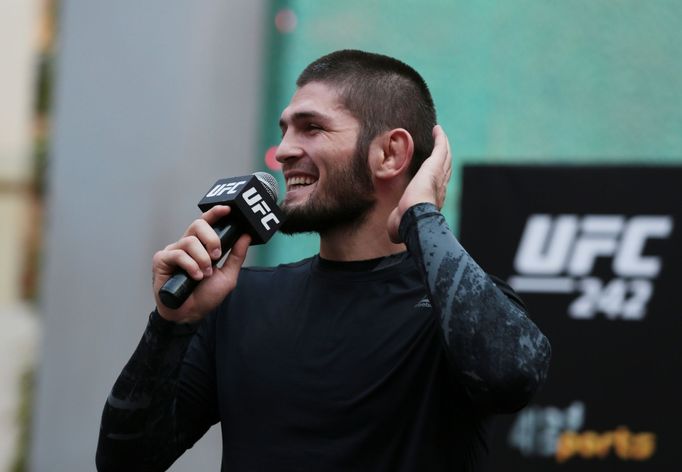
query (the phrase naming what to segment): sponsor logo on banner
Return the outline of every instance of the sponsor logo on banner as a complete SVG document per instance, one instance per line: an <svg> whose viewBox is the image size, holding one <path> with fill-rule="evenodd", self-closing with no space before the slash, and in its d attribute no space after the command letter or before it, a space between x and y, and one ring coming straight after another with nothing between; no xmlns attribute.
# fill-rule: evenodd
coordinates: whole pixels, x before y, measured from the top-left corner
<svg viewBox="0 0 682 472"><path fill-rule="evenodd" d="M677 379L682 368L680 352L682 299L679 295L682 268L682 166L609 166L480 165L463 167L460 241L485 271L504 278L523 300L529 316L551 342L552 356L547 380L528 406L513 416L498 416L492 438L488 470L534 472L635 471L676 472L682 469L682 447L679 448L682 386Z"/></svg>
<svg viewBox="0 0 682 472"><path fill-rule="evenodd" d="M585 427L586 417L586 408L584 402L576 401L564 409L553 406L542 407L536 406L527 408L519 414L511 428L507 438L509 446L519 451L523 456L553 458L560 464L573 458L592 459L604 459L608 457L614 457L622 461L645 461L652 458L656 450L656 434L649 432L633 432L627 427L622 425L608 431L600 432L589 430L579 431Z"/></svg>
<svg viewBox="0 0 682 472"><path fill-rule="evenodd" d="M532 214L528 218L519 243L514 260L515 274L509 278L510 285L518 292L554 294L577 294L568 307L568 315L575 319L591 319L601 312L607 319L642 320L646 316L647 306L654 292L654 283L661 271L662 261L661 256L645 251L650 240L669 238L673 228L673 218L669 215L642 215L632 216L618 215ZM607 278L596 273L595 267L600 259L610 261Z"/></svg>

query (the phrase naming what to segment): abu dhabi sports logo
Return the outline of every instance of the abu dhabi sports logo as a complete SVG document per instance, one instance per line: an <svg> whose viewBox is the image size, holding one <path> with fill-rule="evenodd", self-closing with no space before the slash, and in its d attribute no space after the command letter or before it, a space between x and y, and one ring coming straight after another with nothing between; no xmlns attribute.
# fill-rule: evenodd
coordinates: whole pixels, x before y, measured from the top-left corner
<svg viewBox="0 0 682 472"><path fill-rule="evenodd" d="M569 304L568 315L576 319L592 319L600 312L610 319L639 320L645 318L647 305L654 291L654 281L661 271L662 261L659 255L644 253L648 240L669 238L673 227L673 218L668 215L641 215L628 217L623 215L585 215L563 214L559 215L533 214L527 220L514 261L515 274L508 281L517 292L568 294L578 293L577 297ZM613 277L606 281L594 275L593 271L598 258L610 258Z"/></svg>
<svg viewBox="0 0 682 472"><path fill-rule="evenodd" d="M529 406L517 415L507 437L508 445L527 457L554 457L557 463L563 463L575 457L585 460L602 460L608 457L613 457L622 461L646 461L652 459L657 449L657 433L650 431L633 431L622 424L614 428L610 428L605 431L597 431L590 427L586 428L587 410L586 404L581 401L575 401L565 408L550 406Z"/></svg>

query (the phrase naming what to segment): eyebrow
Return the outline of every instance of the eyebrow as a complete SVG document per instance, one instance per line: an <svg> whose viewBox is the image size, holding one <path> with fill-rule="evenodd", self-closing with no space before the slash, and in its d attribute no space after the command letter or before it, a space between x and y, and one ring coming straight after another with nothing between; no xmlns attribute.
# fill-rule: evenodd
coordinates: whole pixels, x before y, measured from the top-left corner
<svg viewBox="0 0 682 472"><path fill-rule="evenodd" d="M291 122L313 119L324 121L328 120L328 116L318 112L314 111L300 111L292 114L291 117ZM280 128L284 128L286 124L286 121L280 117L279 124Z"/></svg>

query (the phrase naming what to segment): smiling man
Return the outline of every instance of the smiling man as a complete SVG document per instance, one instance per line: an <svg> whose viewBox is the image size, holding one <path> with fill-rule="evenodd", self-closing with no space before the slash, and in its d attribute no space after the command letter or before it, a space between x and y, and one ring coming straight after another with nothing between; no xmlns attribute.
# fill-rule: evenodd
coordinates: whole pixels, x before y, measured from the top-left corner
<svg viewBox="0 0 682 472"><path fill-rule="evenodd" d="M214 207L190 225L182 237L153 256L155 307L141 342L113 387L104 409L97 455L98 470L165 470L213 424L221 422L224 471L475 471L487 450L486 425L491 414L520 410L529 400L546 377L550 353L549 342L527 316L521 300L504 284L486 274L457 242L440 212L451 171L451 154L446 134L436 123L434 106L426 84L415 70L391 57L344 49L312 62L299 77L296 92L279 120L283 136L275 158L282 164L287 189L282 208L289 217L282 229L286 233L319 232L320 254L301 261L272 268L242 268L250 237L242 235L221 269L211 266L220 256L220 243L210 224L230 213L229 207ZM159 301L157 291L178 267L202 282L179 309L171 310Z"/></svg>
<svg viewBox="0 0 682 472"><path fill-rule="evenodd" d="M289 234L305 231L313 231L328 235L331 229L346 226L360 227L359 223L375 202L373 181L369 170L366 151L358 154L357 141L360 130L360 122L341 104L339 94L328 85L318 82L307 84L299 88L281 117L282 140L277 150L276 159L281 163L287 187L282 208L288 216L281 231Z"/></svg>

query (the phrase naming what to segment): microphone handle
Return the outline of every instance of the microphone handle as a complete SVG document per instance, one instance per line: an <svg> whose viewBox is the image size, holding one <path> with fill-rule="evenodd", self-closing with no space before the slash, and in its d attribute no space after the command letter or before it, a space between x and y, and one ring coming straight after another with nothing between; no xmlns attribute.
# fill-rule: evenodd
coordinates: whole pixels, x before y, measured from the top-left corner
<svg viewBox="0 0 682 472"><path fill-rule="evenodd" d="M163 304L167 307L173 309L177 309L185 302L192 292L201 281L192 279L184 270L179 269L166 281L159 291L159 296ZM238 224L232 219L227 217L215 223L212 227L220 239L222 255L226 254L244 232Z"/></svg>

